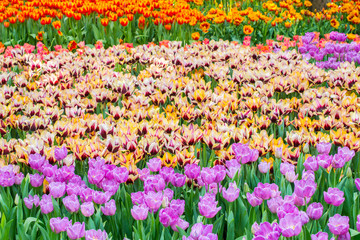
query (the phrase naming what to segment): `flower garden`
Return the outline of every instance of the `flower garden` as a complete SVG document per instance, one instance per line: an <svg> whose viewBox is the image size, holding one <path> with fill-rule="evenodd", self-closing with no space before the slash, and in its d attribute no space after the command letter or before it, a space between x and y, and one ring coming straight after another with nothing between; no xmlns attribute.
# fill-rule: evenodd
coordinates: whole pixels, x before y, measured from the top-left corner
<svg viewBox="0 0 360 240"><path fill-rule="evenodd" d="M114 239L248 240L283 239L317 240L334 239L360 239L360 69L359 2L346 0L328 2L323 10L312 10L312 2L305 0L268 1L154 0L72 1L4 0L0 5L0 239Z"/></svg>

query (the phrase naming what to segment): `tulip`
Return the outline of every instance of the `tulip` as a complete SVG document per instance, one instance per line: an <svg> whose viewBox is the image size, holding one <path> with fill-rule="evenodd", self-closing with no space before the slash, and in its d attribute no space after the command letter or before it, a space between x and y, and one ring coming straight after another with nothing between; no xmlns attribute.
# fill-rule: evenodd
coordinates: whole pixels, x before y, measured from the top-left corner
<svg viewBox="0 0 360 240"><path fill-rule="evenodd" d="M311 236L311 240L328 240L328 233L324 232L319 232L316 234L312 234Z"/></svg>
<svg viewBox="0 0 360 240"><path fill-rule="evenodd" d="M343 155L339 154L335 154L333 157L332 162L331 164L334 169L335 167L335 169L344 167L345 163L346 163L346 159Z"/></svg>
<svg viewBox="0 0 360 240"><path fill-rule="evenodd" d="M82 189L83 188L78 185L79 184L73 183L68 183L66 186L66 191L67 195L79 195Z"/></svg>
<svg viewBox="0 0 360 240"><path fill-rule="evenodd" d="M21 184L23 179L24 179L24 175L21 171L20 173L15 174L14 179L16 185L20 185Z"/></svg>
<svg viewBox="0 0 360 240"><path fill-rule="evenodd" d="M100 229L96 231L97 230L91 229L86 231L85 232L85 240L95 240L93 239L100 240L106 240L108 236L105 230L103 231L100 230Z"/></svg>
<svg viewBox="0 0 360 240"><path fill-rule="evenodd" d="M320 168L319 167L318 163L315 157L311 156L309 157L305 160L304 164L303 164L306 170L316 171Z"/></svg>
<svg viewBox="0 0 360 240"><path fill-rule="evenodd" d="M277 213L277 210L284 202L283 198L281 196L277 196L279 197L272 198L268 200L267 199L267 203L269 210L273 213Z"/></svg>
<svg viewBox="0 0 360 240"><path fill-rule="evenodd" d="M60 148L55 148L54 152L55 158L57 161L61 161L61 160L65 159L68 153L66 146L64 146Z"/></svg>
<svg viewBox="0 0 360 240"><path fill-rule="evenodd" d="M171 167L164 167L160 169L160 174L166 183L169 183L171 180L174 174L175 173L173 168Z"/></svg>
<svg viewBox="0 0 360 240"><path fill-rule="evenodd" d="M291 237L299 235L301 231L302 225L301 221L298 215L299 214L288 214L281 218L280 220L280 224L279 224L281 231L282 235L285 237Z"/></svg>
<svg viewBox="0 0 360 240"><path fill-rule="evenodd" d="M80 190L80 198L82 202L91 202L93 199L93 192L95 191L89 188L84 188Z"/></svg>
<svg viewBox="0 0 360 240"><path fill-rule="evenodd" d="M147 168L143 168L142 170L138 170L139 178L143 181L145 181L146 177L150 175L150 170Z"/></svg>
<svg viewBox="0 0 360 240"><path fill-rule="evenodd" d="M144 193L140 191L139 192L135 192L131 193L131 197L132 203L133 205L137 205L144 204Z"/></svg>
<svg viewBox="0 0 360 240"><path fill-rule="evenodd" d="M5 187L9 187L15 184L15 175L13 171L3 171L1 168L0 173L0 186ZM37 184L33 179L33 182L35 185ZM32 179L31 177L30 180ZM33 184L31 185L34 186Z"/></svg>
<svg viewBox="0 0 360 240"><path fill-rule="evenodd" d="M108 201L110 197L108 193L106 192L97 191L93 191L93 195L92 198L95 203L100 204L98 205L104 204Z"/></svg>
<svg viewBox="0 0 360 240"><path fill-rule="evenodd" d="M300 211L299 210L294 204L290 203L284 203L284 204L280 206L277 210L277 214L280 220L281 219L285 217L285 216L289 214L293 214L300 215Z"/></svg>
<svg viewBox="0 0 360 240"><path fill-rule="evenodd" d="M45 159L46 159L44 155L44 157L37 153L33 154L31 154L30 153L28 162L30 166L30 167L36 170L41 171L41 169L44 163L45 163Z"/></svg>
<svg viewBox="0 0 360 240"><path fill-rule="evenodd" d="M175 224L171 225L171 227L173 230L174 231L178 232L177 226L178 227L182 229L185 230L189 227L189 223L186 221L180 218L178 218Z"/></svg>
<svg viewBox="0 0 360 240"><path fill-rule="evenodd" d="M185 185L186 178L187 177L179 173L175 173L171 179L171 183L176 187L181 187Z"/></svg>
<svg viewBox="0 0 360 240"><path fill-rule="evenodd" d="M237 186L235 182L229 184L229 188L227 189L223 188L222 191L223 196L226 200L230 202L234 202L239 196L240 189Z"/></svg>
<svg viewBox="0 0 360 240"><path fill-rule="evenodd" d="M187 164L187 166L186 164L184 168L185 170L185 175L190 179L196 179L200 174L200 166L199 166L196 164Z"/></svg>
<svg viewBox="0 0 360 240"><path fill-rule="evenodd" d="M345 216L341 216L340 214L335 214L335 215L329 218L328 226L331 232L335 235L342 235L346 234L349 230L349 217Z"/></svg>
<svg viewBox="0 0 360 240"><path fill-rule="evenodd" d="M347 147L340 148L342 147L338 148L338 154L342 155L343 156L344 156L346 162L349 162L355 155L355 151L353 150L351 150Z"/></svg>
<svg viewBox="0 0 360 240"><path fill-rule="evenodd" d="M63 200L62 200L65 207L69 212L73 213L78 211L80 207L80 204L77 196L75 195L69 195L71 196L64 197Z"/></svg>
<svg viewBox="0 0 360 240"><path fill-rule="evenodd" d="M313 181L309 179L306 180L302 179L301 180L297 180L293 183L295 183L295 191L294 189L295 194L299 197L305 197L309 198L314 194L317 187L317 184Z"/></svg>
<svg viewBox="0 0 360 240"><path fill-rule="evenodd" d="M326 169L331 165L332 161L332 156L330 156L326 154L321 154L317 156L316 159L319 165L320 166L324 168L325 169Z"/></svg>
<svg viewBox="0 0 360 240"><path fill-rule="evenodd" d="M75 224L68 227L67 230L67 234L70 239L76 239L83 238L85 235L85 223L76 222Z"/></svg>
<svg viewBox="0 0 360 240"><path fill-rule="evenodd" d="M52 212L54 210L52 201L52 197L49 195L44 194L42 197L41 202L40 200L40 205L41 211L43 214L47 214Z"/></svg>
<svg viewBox="0 0 360 240"><path fill-rule="evenodd" d="M338 206L340 206L345 200L344 196L344 192L343 192L337 188L328 188L328 192L324 191L324 198L325 202L331 205Z"/></svg>
<svg viewBox="0 0 360 240"><path fill-rule="evenodd" d="M279 226L276 222L271 224L268 222L264 222L262 223L256 227L254 227L254 231L253 233L255 237L255 239L279 239L279 238L281 234L281 230Z"/></svg>
<svg viewBox="0 0 360 240"><path fill-rule="evenodd" d="M200 197L200 200L198 204L200 214L207 218L212 218L220 211L221 207L217 207L218 202L216 201L215 200L215 195L214 195L210 193L204 193L206 194L202 197Z"/></svg>
<svg viewBox="0 0 360 240"><path fill-rule="evenodd" d="M330 143L320 142L322 143L318 143L316 146L316 148L320 155L321 154L327 154L327 156L330 152L332 144Z"/></svg>
<svg viewBox="0 0 360 240"><path fill-rule="evenodd" d="M38 173L34 174L30 174L30 184L34 187L39 187L43 184L44 178L44 176L43 175L39 175Z"/></svg>
<svg viewBox="0 0 360 240"><path fill-rule="evenodd" d="M255 193L251 194L248 192L247 191L246 196L248 201L250 205L254 207L257 206L261 205L263 201L263 199L256 197Z"/></svg>
<svg viewBox="0 0 360 240"><path fill-rule="evenodd" d="M146 204L152 212L156 212L160 207L162 203L163 195L163 193L162 192L158 192L156 193L152 191L150 191L144 195L144 199Z"/></svg>
<svg viewBox="0 0 360 240"><path fill-rule="evenodd" d="M176 199L175 201L175 199L171 201L169 207L173 209L178 216L180 216L184 213L185 205L185 200Z"/></svg>
<svg viewBox="0 0 360 240"><path fill-rule="evenodd" d="M71 226L71 222L73 222L66 217L62 218L58 217L56 218L51 218L50 221L50 226L53 232L57 233L58 234L67 230L68 227Z"/></svg>
<svg viewBox="0 0 360 240"><path fill-rule="evenodd" d="M51 182L49 185L49 187L50 195L54 197L55 198L59 198L63 196L64 196L66 188L66 184L61 182Z"/></svg>
<svg viewBox="0 0 360 240"><path fill-rule="evenodd" d="M113 170L112 169L114 179L119 183L123 183L127 181L129 174L129 172L127 168L123 167L118 167Z"/></svg>
<svg viewBox="0 0 360 240"><path fill-rule="evenodd" d="M38 207L40 203L40 200L38 195L33 195L35 196L30 195L29 196L24 198L24 201L25 205L28 209L32 209L35 204L35 207Z"/></svg>
<svg viewBox="0 0 360 240"><path fill-rule="evenodd" d="M101 211L102 211L104 215L109 216L115 215L116 211L116 207L115 200L113 199L108 202L104 204L106 205L103 207L101 207Z"/></svg>
<svg viewBox="0 0 360 240"><path fill-rule="evenodd" d="M94 207L94 206L93 202L85 202L80 206L81 212L85 217L89 217L93 215L95 210Z"/></svg>
<svg viewBox="0 0 360 240"><path fill-rule="evenodd" d="M259 171L264 174L267 173L270 169L271 163L263 161L258 165L258 167Z"/></svg>
<svg viewBox="0 0 360 240"><path fill-rule="evenodd" d="M165 226L163 227L168 227L168 226L176 224L177 221L179 217L175 210L169 207L167 208L161 209L159 213L159 221Z"/></svg>
<svg viewBox="0 0 360 240"><path fill-rule="evenodd" d="M203 167L205 168L202 168L200 175L203 182L208 185L214 182L216 178L216 174L213 168Z"/></svg>
<svg viewBox="0 0 360 240"><path fill-rule="evenodd" d="M156 172L160 171L161 167L161 159L157 158L154 158L150 159L147 163L147 165L150 171L152 172Z"/></svg>
<svg viewBox="0 0 360 240"><path fill-rule="evenodd" d="M135 220L144 220L146 219L148 215L149 209L145 204L140 204L142 205L134 205L132 209L131 210L131 214Z"/></svg>
<svg viewBox="0 0 360 240"><path fill-rule="evenodd" d="M238 171L239 172L240 172L241 166L241 164L235 159L231 159L233 160L226 161L227 173L228 177L232 179Z"/></svg>
<svg viewBox="0 0 360 240"><path fill-rule="evenodd" d="M254 192L255 196L258 198L265 200L279 196L280 196L280 193L279 188L275 183L271 184L267 183L264 184L264 183L259 182L257 187L255 187Z"/></svg>

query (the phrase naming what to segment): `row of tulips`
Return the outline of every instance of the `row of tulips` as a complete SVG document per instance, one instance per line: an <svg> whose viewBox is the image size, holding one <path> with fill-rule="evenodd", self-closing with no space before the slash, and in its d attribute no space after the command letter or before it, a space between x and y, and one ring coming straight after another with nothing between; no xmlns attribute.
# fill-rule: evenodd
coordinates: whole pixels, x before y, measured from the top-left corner
<svg viewBox="0 0 360 240"><path fill-rule="evenodd" d="M1 213L2 237L14 238L37 238L41 235L43 239L62 239L65 235L70 239L150 239L258 239L281 239L297 237L296 239L327 239L332 236L337 239L349 239L360 235L359 195L354 186L360 191L360 177L354 180L351 171L355 152L347 148L338 148L336 155L329 155L334 146L329 143L319 143L317 147L318 155L302 157L296 166L277 158L273 165L265 165L258 159L259 152L242 144L232 144L236 158L227 161L225 165L216 165L212 167L201 167L196 164L188 164L183 168L173 168L164 166L159 158L153 158L148 161L147 166L139 171L140 178L134 182L129 184L132 173L130 169L107 163L100 157L88 160L88 173L80 171L81 176L75 173L84 166L79 161L70 166L65 165L63 161L68 153L65 147L56 149L57 164L52 164L39 154L30 155L28 165L8 165L0 169ZM30 174L24 178L24 172Z"/></svg>
<svg viewBox="0 0 360 240"><path fill-rule="evenodd" d="M357 27L360 20L356 1L335 1L328 3L326 9L313 12L309 10L312 5L310 1L289 0L285 1L272 0L264 1L247 1L239 2L228 0L222 2L197 0L193 1L186 1L180 0L175 2L154 0L148 1L121 0L101 1L96 2L87 0L73 2L68 0L54 3L50 1L31 1L5 0L0 3L0 39L6 46L27 43L35 44L37 40L43 41L47 46L63 45L72 40L79 42L84 40L88 43L94 44L96 40L102 40L106 46L117 44L119 40L139 44L143 44L153 41L158 42L165 39L172 40L179 40L188 43L193 39L195 40L208 38L217 40L221 39L241 41L245 35L251 35L256 43L264 42L268 39L274 38L279 34L286 34L288 38L297 35L302 35L308 31L319 31L324 34L336 29L342 32L360 33Z"/></svg>

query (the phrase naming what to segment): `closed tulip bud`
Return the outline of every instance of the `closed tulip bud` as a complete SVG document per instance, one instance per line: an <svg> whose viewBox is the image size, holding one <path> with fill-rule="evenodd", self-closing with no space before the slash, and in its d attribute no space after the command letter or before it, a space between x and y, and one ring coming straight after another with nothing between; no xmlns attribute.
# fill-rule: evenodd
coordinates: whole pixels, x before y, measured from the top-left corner
<svg viewBox="0 0 360 240"><path fill-rule="evenodd" d="M303 147L303 153L306 153L304 154L309 153L309 145L307 142Z"/></svg>
<svg viewBox="0 0 360 240"><path fill-rule="evenodd" d="M347 169L346 176L348 178L352 178L352 171L350 167Z"/></svg>

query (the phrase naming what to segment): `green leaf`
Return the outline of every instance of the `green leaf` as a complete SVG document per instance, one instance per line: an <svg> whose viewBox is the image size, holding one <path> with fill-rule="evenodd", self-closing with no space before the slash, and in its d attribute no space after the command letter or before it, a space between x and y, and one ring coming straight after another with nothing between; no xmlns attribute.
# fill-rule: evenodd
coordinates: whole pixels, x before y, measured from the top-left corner
<svg viewBox="0 0 360 240"><path fill-rule="evenodd" d="M38 219L33 217L29 217L25 220L24 225L25 232L27 232L31 223L34 222L38 221L36 220Z"/></svg>
<svg viewBox="0 0 360 240"><path fill-rule="evenodd" d="M234 231L235 226L233 225L235 225L234 220L234 215L232 211L231 210L229 216L228 214L227 223L227 235L226 239L231 240L235 239L235 229Z"/></svg>

